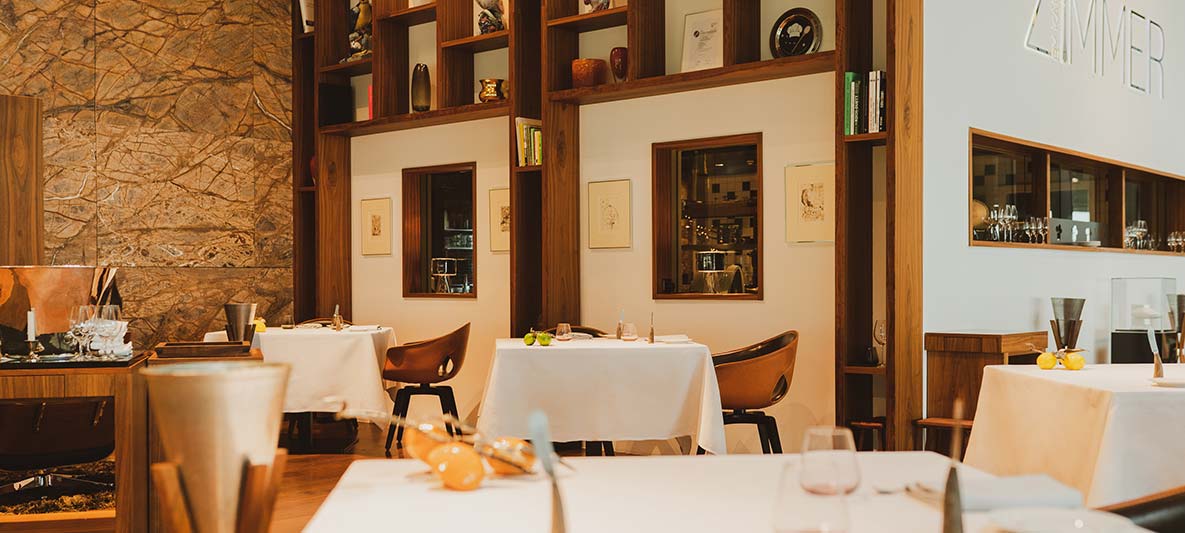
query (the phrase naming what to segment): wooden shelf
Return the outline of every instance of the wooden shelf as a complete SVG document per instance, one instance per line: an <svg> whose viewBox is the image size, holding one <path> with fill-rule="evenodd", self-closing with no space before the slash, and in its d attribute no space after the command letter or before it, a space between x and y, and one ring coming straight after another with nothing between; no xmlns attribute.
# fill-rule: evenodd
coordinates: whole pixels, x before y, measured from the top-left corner
<svg viewBox="0 0 1185 533"><path fill-rule="evenodd" d="M295 39L300 40L314 39L315 32L306 32L299 34L295 35Z"/></svg>
<svg viewBox="0 0 1185 533"><path fill-rule="evenodd" d="M844 374L851 375L885 375L886 371L886 366L882 365L876 366L866 366L844 365L843 370Z"/></svg>
<svg viewBox="0 0 1185 533"><path fill-rule="evenodd" d="M314 192L316 191L316 187L317 186L313 185L311 186L298 186L297 185L296 190L300 192Z"/></svg>
<svg viewBox="0 0 1185 533"><path fill-rule="evenodd" d="M863 143L875 146L883 146L886 144L888 137L888 132L882 131L883 132L867 133L844 136L844 142L849 143Z"/></svg>
<svg viewBox="0 0 1185 533"><path fill-rule="evenodd" d="M971 246L976 247L998 248L1031 249L1083 252L1104 252L1130 254L1164 256L1185 258L1185 254L1170 251L1152 250L1144 250L1102 246L1098 247L1092 247L1062 244L1004 242L971 240Z"/></svg>
<svg viewBox="0 0 1185 533"><path fill-rule="evenodd" d="M619 7L597 12L564 17L548 21L548 27L583 32L591 31L627 25L627 16L628 6Z"/></svg>
<svg viewBox="0 0 1185 533"><path fill-rule="evenodd" d="M504 30L487 34L476 35L469 37L444 42L440 45L442 49L462 49L469 50L475 53L483 52L505 48L509 47L509 30Z"/></svg>
<svg viewBox="0 0 1185 533"><path fill-rule="evenodd" d="M526 166L515 166L513 172L518 173L535 172L542 171L542 165L528 165Z"/></svg>
<svg viewBox="0 0 1185 533"><path fill-rule="evenodd" d="M344 74L351 77L369 74L372 72L373 62L371 57L366 57L355 61L322 67L320 68L320 72L324 74Z"/></svg>
<svg viewBox="0 0 1185 533"><path fill-rule="evenodd" d="M423 5L413 7L395 12L387 16L379 18L380 23L389 21L400 25L411 26L434 22L436 19L436 3L430 3Z"/></svg>
<svg viewBox="0 0 1185 533"><path fill-rule="evenodd" d="M503 116L508 115L509 105L508 99L503 101L467 105L415 113L402 114L396 116L322 127L319 132L330 135L341 135L353 137L396 131Z"/></svg>
<svg viewBox="0 0 1185 533"><path fill-rule="evenodd" d="M550 92L550 101L583 104L599 103L667 94L768 80L829 72L834 72L834 51L825 51L806 55L740 64L711 69L646 78L618 83L609 83L593 87L562 90Z"/></svg>

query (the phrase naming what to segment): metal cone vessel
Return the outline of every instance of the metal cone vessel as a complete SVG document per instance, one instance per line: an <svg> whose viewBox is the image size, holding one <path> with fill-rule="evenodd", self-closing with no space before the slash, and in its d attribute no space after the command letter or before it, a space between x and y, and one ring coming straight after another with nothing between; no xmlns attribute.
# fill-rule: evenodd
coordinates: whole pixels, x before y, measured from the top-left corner
<svg viewBox="0 0 1185 533"><path fill-rule="evenodd" d="M272 464L275 455L282 416L282 406L289 370L288 365L268 363L212 362L154 366L141 371L147 381L150 406L162 442L165 460L177 464L186 501L196 533L234 533L244 468L249 464Z"/></svg>

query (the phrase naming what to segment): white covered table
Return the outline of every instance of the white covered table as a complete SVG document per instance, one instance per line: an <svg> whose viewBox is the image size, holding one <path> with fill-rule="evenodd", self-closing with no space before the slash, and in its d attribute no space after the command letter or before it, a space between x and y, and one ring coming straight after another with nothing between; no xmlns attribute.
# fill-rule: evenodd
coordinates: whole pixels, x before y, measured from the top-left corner
<svg viewBox="0 0 1185 533"><path fill-rule="evenodd" d="M554 341L551 346L526 346L521 339L498 339L477 426L483 434L529 438L527 419L530 412L538 408L547 413L552 425L552 437L557 441L658 440L691 435L694 443L713 453L725 454L726 448L719 391L709 349L701 344L653 344L606 339Z"/></svg>
<svg viewBox="0 0 1185 533"><path fill-rule="evenodd" d="M966 464L997 475L1044 473L1082 492L1091 507L1106 505L1185 485L1185 461L1180 460L1185 446L1185 389L1162 388L1151 384L1152 364L1089 365L1081 371L1041 370L1035 366L986 366L973 428L965 459ZM1165 365L1166 377L1185 377L1185 365Z"/></svg>
<svg viewBox="0 0 1185 533"><path fill-rule="evenodd" d="M252 345L260 350L265 361L287 363L291 367L283 409L288 413L336 411L336 406L325 403L323 399L330 396L344 399L352 409L364 409L390 413L393 407L386 385L380 376L387 348L396 344L392 328L361 328L336 332L329 328L284 330L278 327L269 327L265 332L255 333ZM225 332L206 333L205 341L226 340Z"/></svg>
<svg viewBox="0 0 1185 533"><path fill-rule="evenodd" d="M735 455L731 456L568 457L574 470L560 469L560 483L568 533L614 533L671 531L684 533L769 532L783 466L799 461L799 455ZM487 478L481 488L471 492L453 492L440 489L439 482L416 460L377 460L353 462L306 528L304 533L391 531L396 523L399 530L425 532L550 532L550 484L539 475L522 478ZM940 532L940 511L901 492L880 495L870 487L901 486L914 481L940 482L945 476L950 460L930 452L874 452L857 454L864 483L848 500L849 532ZM964 518L964 532L990 531L984 513L967 513ZM964 466L959 474L962 480L984 479L991 476Z"/></svg>

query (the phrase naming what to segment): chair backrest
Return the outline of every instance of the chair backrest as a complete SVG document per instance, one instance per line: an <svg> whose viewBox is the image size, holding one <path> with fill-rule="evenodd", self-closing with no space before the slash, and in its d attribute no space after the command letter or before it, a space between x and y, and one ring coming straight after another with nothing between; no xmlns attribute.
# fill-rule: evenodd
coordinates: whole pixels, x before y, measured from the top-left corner
<svg viewBox="0 0 1185 533"><path fill-rule="evenodd" d="M467 323L457 330L437 338L405 344L388 349L383 372L384 378L395 381L424 384L437 383L450 379L458 373L465 358L471 325Z"/></svg>
<svg viewBox="0 0 1185 533"><path fill-rule="evenodd" d="M114 424L114 400L109 397L94 398L8 400L0 401L0 465L1 470L31 470L96 461L110 455L115 447Z"/></svg>
<svg viewBox="0 0 1185 533"><path fill-rule="evenodd" d="M1180 532L1185 531L1185 485L1145 497L1104 507L1100 509L1127 517L1141 527L1159 533Z"/></svg>
<svg viewBox="0 0 1185 533"><path fill-rule="evenodd" d="M578 325L572 325L571 328L572 332L577 333L582 333L594 336L594 337L605 336L607 333L594 327ZM544 331L551 334L556 333L557 326Z"/></svg>
<svg viewBox="0 0 1185 533"><path fill-rule="evenodd" d="M799 334L792 330L743 348L714 355L713 359L720 389L722 405L727 409L761 409L777 403L786 395L793 377Z"/></svg>

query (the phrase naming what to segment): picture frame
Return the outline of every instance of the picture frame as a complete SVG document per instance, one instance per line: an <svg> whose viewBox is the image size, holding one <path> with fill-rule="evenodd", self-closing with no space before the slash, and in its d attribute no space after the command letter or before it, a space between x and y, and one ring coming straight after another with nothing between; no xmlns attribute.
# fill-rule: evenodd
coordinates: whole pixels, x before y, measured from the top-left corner
<svg viewBox="0 0 1185 533"><path fill-rule="evenodd" d="M792 165L785 167L786 211L786 241L792 243L823 242L835 242L835 163L830 161L823 163Z"/></svg>
<svg viewBox="0 0 1185 533"><path fill-rule="evenodd" d="M361 255L368 256L391 255L392 251L392 233L393 229L391 225L392 201L390 197L362 199L360 203L360 231Z"/></svg>
<svg viewBox="0 0 1185 533"><path fill-rule="evenodd" d="M313 0L299 0L298 5L300 12L299 14L304 33L308 33L314 31L315 15Z"/></svg>
<svg viewBox="0 0 1185 533"><path fill-rule="evenodd" d="M491 252L509 252L511 245L511 209L510 190L506 188L489 189L489 239Z"/></svg>
<svg viewBox="0 0 1185 533"><path fill-rule="evenodd" d="M632 246L631 194L631 180L627 179L600 181L588 183L588 222L589 248L597 249L628 248Z"/></svg>
<svg viewBox="0 0 1185 533"><path fill-rule="evenodd" d="M723 41L724 33L722 9L714 9L685 15L681 68L681 72L689 72L713 68L723 67Z"/></svg>

